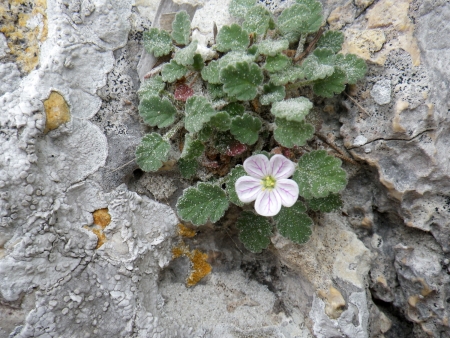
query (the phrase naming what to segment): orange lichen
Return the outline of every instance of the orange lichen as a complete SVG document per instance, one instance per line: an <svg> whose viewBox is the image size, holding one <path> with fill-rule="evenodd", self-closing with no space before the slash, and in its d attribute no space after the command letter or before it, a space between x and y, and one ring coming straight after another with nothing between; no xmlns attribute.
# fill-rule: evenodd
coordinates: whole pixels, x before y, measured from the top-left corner
<svg viewBox="0 0 450 338"><path fill-rule="evenodd" d="M99 209L94 211L92 214L93 214L94 224L92 227L85 226L84 228L92 232L98 237L96 249L100 248L107 240L106 236L103 231L106 227L106 226L110 224L111 220L111 217L108 211L108 208L102 208L104 209Z"/></svg>
<svg viewBox="0 0 450 338"><path fill-rule="evenodd" d="M191 270L189 275L186 280L186 286L189 287L194 286L203 278L210 273L212 269L211 265L207 262L208 256L207 254L195 249L191 251L189 247L185 243L181 241L178 245L172 249L173 258L175 259L184 256L190 259L191 265Z"/></svg>
<svg viewBox="0 0 450 338"><path fill-rule="evenodd" d="M178 226L178 234L183 237L191 238L195 236L196 235L196 231L187 227L181 223L179 223Z"/></svg>
<svg viewBox="0 0 450 338"><path fill-rule="evenodd" d="M46 133L57 128L61 125L70 121L70 109L63 96L57 92L52 91L47 99L43 102L46 115L46 124L45 128L44 133Z"/></svg>

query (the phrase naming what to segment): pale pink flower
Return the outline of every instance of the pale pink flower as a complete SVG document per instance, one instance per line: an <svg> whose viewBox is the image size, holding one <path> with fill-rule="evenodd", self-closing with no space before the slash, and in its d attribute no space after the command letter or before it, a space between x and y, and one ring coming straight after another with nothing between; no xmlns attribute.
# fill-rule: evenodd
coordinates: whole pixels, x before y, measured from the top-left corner
<svg viewBox="0 0 450 338"><path fill-rule="evenodd" d="M281 210L281 206L290 207L298 200L299 190L297 183L289 178L293 173L295 169L295 164L283 156L278 154L271 157L270 161L265 155L259 154L250 157L245 160L243 165L245 170L250 176L244 176L239 178L236 182L235 187L238 197L242 202L247 203L255 201L255 209L257 213L263 216L274 216Z"/></svg>

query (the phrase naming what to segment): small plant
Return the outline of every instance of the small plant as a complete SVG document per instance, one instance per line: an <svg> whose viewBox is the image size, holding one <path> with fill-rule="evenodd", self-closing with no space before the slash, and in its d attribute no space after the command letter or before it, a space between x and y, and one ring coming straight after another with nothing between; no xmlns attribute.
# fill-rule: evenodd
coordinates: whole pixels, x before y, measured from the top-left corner
<svg viewBox="0 0 450 338"><path fill-rule="evenodd" d="M281 235L297 243L305 243L309 238L313 222L306 213L308 209L328 212L342 205L338 194L347 184L346 172L341 168L341 161L322 150L312 150L306 142L314 137L315 128L307 119L314 104L304 95L330 97L343 91L346 84L353 84L365 75L366 66L363 60L352 54L339 54L344 38L342 33L337 31L323 31L322 5L316 0L298 0L277 17L254 0L231 0L229 12L243 23L221 27L208 53L201 53L205 48L199 48L196 40L192 41L189 15L183 11L177 13L172 24L172 32L152 28L144 34L144 47L158 58L171 54L170 61L151 71L138 92L140 100L139 111L145 123L155 128L153 132L145 136L136 151L137 164L145 171L157 171L169 157L169 152L179 138L183 138L181 155L176 160L182 176L189 179L206 180L186 189L176 205L179 218L196 225L219 221L231 203L244 208L237 222L241 240L250 251L259 252L268 246L274 224ZM243 204L255 201L256 214ZM213 58L206 60L203 56L213 54ZM207 170L208 176L198 174Z"/></svg>

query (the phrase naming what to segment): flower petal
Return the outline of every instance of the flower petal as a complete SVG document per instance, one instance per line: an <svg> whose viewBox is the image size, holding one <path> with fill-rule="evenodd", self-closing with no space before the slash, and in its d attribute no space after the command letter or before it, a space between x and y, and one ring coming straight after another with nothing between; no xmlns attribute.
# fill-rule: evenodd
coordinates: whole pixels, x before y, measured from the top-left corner
<svg viewBox="0 0 450 338"><path fill-rule="evenodd" d="M254 155L246 159L243 164L244 168L247 173L253 177L255 177L261 179L266 176L270 174L270 167L268 158L264 155L260 154L256 155Z"/></svg>
<svg viewBox="0 0 450 338"><path fill-rule="evenodd" d="M255 205L255 209L257 213L263 216L273 216L277 214L281 209L281 202L279 194L274 192L276 190L264 190L259 193L256 199Z"/></svg>
<svg viewBox="0 0 450 338"><path fill-rule="evenodd" d="M250 176L242 176L236 181L235 185L235 189L239 199L240 200L245 203L253 202L257 197L258 193L261 192L262 188L261 180Z"/></svg>
<svg viewBox="0 0 450 338"><path fill-rule="evenodd" d="M290 207L295 204L298 198L299 194L299 190L298 186L296 182L290 179L279 179L276 183L275 189L273 190L280 198L281 204L286 207Z"/></svg>
<svg viewBox="0 0 450 338"><path fill-rule="evenodd" d="M277 154L272 157L271 156L270 162L271 172L272 176L278 180L279 179L285 179L293 175L293 174L295 170L295 164L291 161L282 155Z"/></svg>

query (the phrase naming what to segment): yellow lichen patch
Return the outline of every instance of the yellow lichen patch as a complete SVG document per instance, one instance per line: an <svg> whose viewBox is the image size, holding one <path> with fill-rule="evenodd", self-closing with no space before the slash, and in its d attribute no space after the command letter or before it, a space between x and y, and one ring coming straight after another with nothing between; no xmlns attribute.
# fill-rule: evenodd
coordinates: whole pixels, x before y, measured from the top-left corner
<svg viewBox="0 0 450 338"><path fill-rule="evenodd" d="M183 242L180 242L177 246L172 249L173 258L175 259L183 256L188 257L191 263L191 270L189 275L186 280L186 286L189 287L194 286L203 278L210 273L212 269L211 265L207 262L208 256L207 254L195 249L191 251L189 247Z"/></svg>
<svg viewBox="0 0 450 338"><path fill-rule="evenodd" d="M93 233L98 237L96 249L100 248L103 244L107 241L106 236L102 230L100 229L94 229L96 228L92 229Z"/></svg>
<svg viewBox="0 0 450 338"><path fill-rule="evenodd" d="M103 229L108 225L109 225L111 221L111 217L108 211L108 208L104 208L96 210L91 214L93 214L94 224L99 226Z"/></svg>
<svg viewBox="0 0 450 338"><path fill-rule="evenodd" d="M337 289L332 286L331 285L327 291L319 290L318 295L326 302L325 311L329 318L335 319L339 318L346 304L346 303L341 293Z"/></svg>
<svg viewBox="0 0 450 338"><path fill-rule="evenodd" d="M68 122L70 119L70 109L63 96L57 92L52 91L48 98L43 102L46 115L46 124L45 128L44 133L46 133L57 128L61 125Z"/></svg>
<svg viewBox="0 0 450 338"><path fill-rule="evenodd" d="M48 30L46 12L47 5L46 0L11 0L4 2L0 2L0 16L2 20L0 27L0 32L4 34L7 40L9 52L15 59L22 72L28 73L35 68L39 61L39 45L47 38Z"/></svg>
<svg viewBox="0 0 450 338"><path fill-rule="evenodd" d="M370 60L375 63L383 64L384 60L377 59L373 54L381 50L386 40L384 32L380 29L373 29L363 30L353 29L349 29L345 31L346 38L342 50L344 54L350 53L358 56L366 60Z"/></svg>
<svg viewBox="0 0 450 338"><path fill-rule="evenodd" d="M183 237L191 238L195 236L196 235L196 231L187 227L181 223L179 223L178 226L178 234Z"/></svg>

